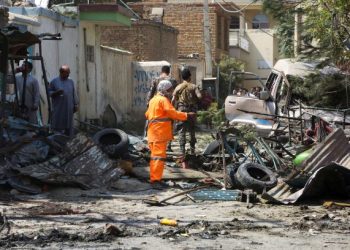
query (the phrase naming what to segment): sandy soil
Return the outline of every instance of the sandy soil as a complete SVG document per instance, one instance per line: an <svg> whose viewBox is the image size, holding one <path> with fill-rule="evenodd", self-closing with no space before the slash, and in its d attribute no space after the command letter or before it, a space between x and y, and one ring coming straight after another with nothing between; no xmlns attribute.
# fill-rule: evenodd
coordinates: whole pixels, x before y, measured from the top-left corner
<svg viewBox="0 0 350 250"><path fill-rule="evenodd" d="M131 193L96 190L83 191L75 188L54 188L41 195L31 196L17 194L10 196L3 194L1 208L6 216L10 230L7 235L7 226L1 232L0 247L17 249L30 248L63 249L96 249L231 249L318 249L322 248L337 249L350 249L349 235L350 229L349 217L350 209L326 209L318 205L283 206L262 204L255 204L253 208L247 210L245 202L195 202L185 199L174 205L160 207L150 206L141 201L145 198L163 198L179 191L174 189L162 191L149 190ZM179 223L178 227L163 226L159 222L161 218L169 218L176 219ZM116 225L116 232L111 233L105 232L106 224ZM123 180L126 187L130 184L129 180ZM106 198L96 198L102 195ZM175 198L172 202L179 202Z"/></svg>

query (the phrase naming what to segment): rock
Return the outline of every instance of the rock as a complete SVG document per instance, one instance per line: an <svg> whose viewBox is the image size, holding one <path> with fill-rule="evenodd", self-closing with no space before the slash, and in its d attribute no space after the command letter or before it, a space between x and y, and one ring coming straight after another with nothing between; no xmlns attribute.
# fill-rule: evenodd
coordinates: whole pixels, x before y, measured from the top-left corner
<svg viewBox="0 0 350 250"><path fill-rule="evenodd" d="M118 226L111 224L106 224L105 228L104 229L104 234L116 236L122 236L123 234L123 230L121 230Z"/></svg>

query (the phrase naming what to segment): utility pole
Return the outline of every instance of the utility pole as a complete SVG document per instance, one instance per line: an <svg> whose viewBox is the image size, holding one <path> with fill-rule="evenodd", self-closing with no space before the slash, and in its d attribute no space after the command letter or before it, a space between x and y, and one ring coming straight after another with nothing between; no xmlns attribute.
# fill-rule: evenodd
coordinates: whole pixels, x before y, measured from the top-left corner
<svg viewBox="0 0 350 250"><path fill-rule="evenodd" d="M208 0L204 0L204 34L205 54L205 62L206 68L205 73L206 77L212 77L212 63L211 44L210 32L209 13Z"/></svg>

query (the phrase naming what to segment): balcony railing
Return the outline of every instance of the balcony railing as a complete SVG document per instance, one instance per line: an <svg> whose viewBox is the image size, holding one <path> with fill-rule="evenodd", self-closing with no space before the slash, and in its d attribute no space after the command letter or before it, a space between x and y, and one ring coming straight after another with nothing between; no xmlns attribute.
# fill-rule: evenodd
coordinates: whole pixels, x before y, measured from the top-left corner
<svg viewBox="0 0 350 250"><path fill-rule="evenodd" d="M249 41L245 38L244 37L239 30L230 30L229 37L229 45L231 46L238 47L248 52L249 52Z"/></svg>

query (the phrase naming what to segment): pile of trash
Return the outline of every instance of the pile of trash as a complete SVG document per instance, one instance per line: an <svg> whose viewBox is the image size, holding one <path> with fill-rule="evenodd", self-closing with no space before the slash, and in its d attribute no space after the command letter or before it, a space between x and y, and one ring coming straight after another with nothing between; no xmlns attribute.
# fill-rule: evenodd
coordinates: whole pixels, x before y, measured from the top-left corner
<svg viewBox="0 0 350 250"><path fill-rule="evenodd" d="M4 185L7 184L13 188L26 193L37 194L42 191L44 184L50 184L78 186L85 189L94 188L107 188L116 181L124 174L124 171L118 167L118 161L108 156L103 150L106 146L103 142L102 135L110 134L112 131L102 131L96 134L95 141L90 137L82 133L78 133L74 138L70 138L64 135L58 134L51 134L46 131L44 127L37 128L23 120L11 117L7 121L6 131L3 146L0 150L2 156L0 167L0 183ZM114 140L114 146L111 142L109 146L120 152L123 152L123 146L127 151L128 144L125 144L123 137L123 141L124 147L118 140ZM114 156L119 155L114 152Z"/></svg>

